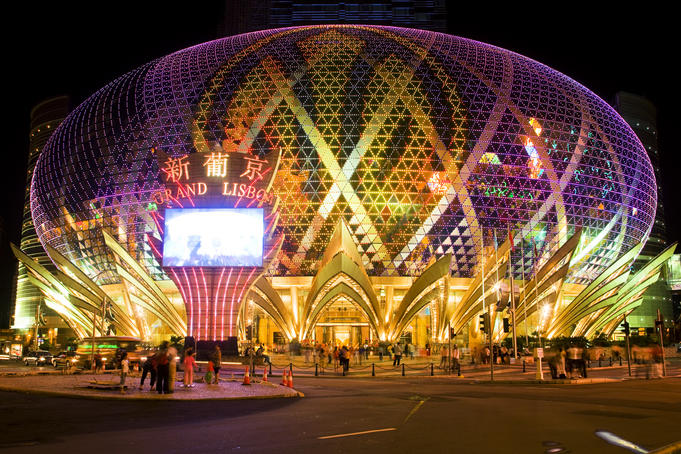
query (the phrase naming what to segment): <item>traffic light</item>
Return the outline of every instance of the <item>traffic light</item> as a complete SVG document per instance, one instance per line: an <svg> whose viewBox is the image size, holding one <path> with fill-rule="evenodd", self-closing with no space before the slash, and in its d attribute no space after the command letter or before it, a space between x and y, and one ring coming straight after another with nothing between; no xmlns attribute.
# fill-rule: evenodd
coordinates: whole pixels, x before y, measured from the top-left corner
<svg viewBox="0 0 681 454"><path fill-rule="evenodd" d="M479 316L479 320L480 328L481 332L488 334L490 325L489 320L490 322L489 314L482 314Z"/></svg>
<svg viewBox="0 0 681 454"><path fill-rule="evenodd" d="M510 326L509 319L507 318L503 318L503 329L504 333L508 333L510 330Z"/></svg>
<svg viewBox="0 0 681 454"><path fill-rule="evenodd" d="M628 322L626 321L624 321L621 326L624 334L628 336L630 333L630 326Z"/></svg>

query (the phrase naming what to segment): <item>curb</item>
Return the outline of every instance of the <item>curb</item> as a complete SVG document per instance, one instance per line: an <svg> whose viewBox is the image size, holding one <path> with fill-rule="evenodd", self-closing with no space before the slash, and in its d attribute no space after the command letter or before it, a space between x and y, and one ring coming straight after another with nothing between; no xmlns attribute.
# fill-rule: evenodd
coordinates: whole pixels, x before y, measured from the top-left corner
<svg viewBox="0 0 681 454"><path fill-rule="evenodd" d="M564 385L580 385L595 384L612 383L623 382L623 379L607 378L595 378L593 379L559 380L536 380L538 379L525 380L472 380L473 383L478 384L516 384L520 385L535 384Z"/></svg>
<svg viewBox="0 0 681 454"><path fill-rule="evenodd" d="M170 399L142 397L125 397L125 395L89 395L79 394L62 391L54 391L9 387L10 386L0 385L0 391L49 396L54 397L62 397L78 399L126 401L166 402L226 401L233 400L258 400L288 398L302 398L306 396L303 393L294 389L295 394L262 395L256 396L238 396L226 397L204 398L176 399Z"/></svg>

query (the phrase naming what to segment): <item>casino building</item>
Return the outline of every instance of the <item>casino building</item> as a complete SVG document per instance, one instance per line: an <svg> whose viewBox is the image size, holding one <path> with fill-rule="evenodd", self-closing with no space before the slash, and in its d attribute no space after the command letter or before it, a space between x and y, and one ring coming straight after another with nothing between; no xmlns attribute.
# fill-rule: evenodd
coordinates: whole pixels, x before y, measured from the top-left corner
<svg viewBox="0 0 681 454"><path fill-rule="evenodd" d="M491 313L495 340L504 337L502 318L513 318L519 333L537 331L548 336L612 333L625 315L640 305L642 292L659 278L659 268L675 250L673 244L634 273L629 268L649 234L655 217L656 185L650 161L637 136L614 110L585 87L546 66L505 49L441 33L385 26L327 25L286 28L249 33L200 44L153 61L109 83L73 111L50 138L37 163L31 187L31 208L37 236L57 269L50 271L14 247L46 301L80 336L112 332L157 341L172 334L192 336L200 340L223 341L253 337L262 342L301 340L354 343L367 339L389 341L405 336L418 345L445 339L452 329L470 344L481 341L477 314Z"/></svg>

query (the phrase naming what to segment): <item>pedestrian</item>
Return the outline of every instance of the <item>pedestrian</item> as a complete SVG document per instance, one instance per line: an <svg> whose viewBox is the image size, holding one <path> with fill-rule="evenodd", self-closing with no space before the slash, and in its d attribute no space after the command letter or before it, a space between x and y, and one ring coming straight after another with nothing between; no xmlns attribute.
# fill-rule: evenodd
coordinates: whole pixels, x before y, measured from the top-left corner
<svg viewBox="0 0 681 454"><path fill-rule="evenodd" d="M101 354L99 353L95 353L94 358L95 374L98 374L102 372L103 363Z"/></svg>
<svg viewBox="0 0 681 454"><path fill-rule="evenodd" d="M340 359L342 360L341 367L343 368L344 372L348 372L349 368L350 360L350 355L351 355L350 351L347 346L343 345L343 346L340 352Z"/></svg>
<svg viewBox="0 0 681 454"><path fill-rule="evenodd" d="M324 375L324 370L326 366L328 357L326 350L326 345L324 344L320 344L319 349L319 363L320 373Z"/></svg>
<svg viewBox="0 0 681 454"><path fill-rule="evenodd" d="M333 354L334 370L336 372L340 365L340 352L338 347L337 344L334 348Z"/></svg>
<svg viewBox="0 0 681 454"><path fill-rule="evenodd" d="M262 357L263 359L263 363L266 365L271 364L270 357L266 353L266 349L262 343L256 351L256 357Z"/></svg>
<svg viewBox="0 0 681 454"><path fill-rule="evenodd" d="M194 356L194 352L192 348L188 348L185 353L185 357L183 363L184 369L184 373L183 382L185 387L194 387L194 381L193 377L194 373L194 367L196 366L196 362Z"/></svg>
<svg viewBox="0 0 681 454"><path fill-rule="evenodd" d="M460 353L456 344L455 343L452 347L451 357L452 361L452 370L456 369L458 374L460 375L460 362L459 364Z"/></svg>
<svg viewBox="0 0 681 454"><path fill-rule="evenodd" d="M566 368L566 353L561 346L558 350L558 356L556 364L556 372L559 379L564 379L567 377Z"/></svg>
<svg viewBox="0 0 681 454"><path fill-rule="evenodd" d="M440 352L441 354L441 359L440 363L439 368L442 369L446 368L449 356L449 352L448 347L447 345L442 345Z"/></svg>
<svg viewBox="0 0 681 454"><path fill-rule="evenodd" d="M219 384L219 373L221 366L222 359L221 354L220 346L216 344L210 359L213 365L214 373L214 384Z"/></svg>
<svg viewBox="0 0 681 454"><path fill-rule="evenodd" d="M573 343L567 351L567 371L570 378L586 378L586 362L583 357L585 351L580 347L575 346Z"/></svg>
<svg viewBox="0 0 681 454"><path fill-rule="evenodd" d="M169 394L169 372L168 341L164 341L161 345L156 357L157 378L156 383L156 389L159 394Z"/></svg>
<svg viewBox="0 0 681 454"><path fill-rule="evenodd" d="M145 380L148 374L150 374L150 390L154 390L154 385L156 381L157 375L156 365L155 360L155 355L150 355L146 360L143 366L142 375L139 387L140 391L143 389Z"/></svg>
<svg viewBox="0 0 681 454"><path fill-rule="evenodd" d="M398 343L396 343L393 348L394 359L393 364L394 367L399 366L401 361L402 353L402 346Z"/></svg>
<svg viewBox="0 0 681 454"><path fill-rule="evenodd" d="M129 364L128 355L127 351L123 351L120 356L121 360L120 362L121 366L120 379L120 389L121 393L125 393L125 384L128 372L129 372Z"/></svg>
<svg viewBox="0 0 681 454"><path fill-rule="evenodd" d="M430 343L426 342L428 343L425 344L426 356L430 356L431 354L431 348Z"/></svg>

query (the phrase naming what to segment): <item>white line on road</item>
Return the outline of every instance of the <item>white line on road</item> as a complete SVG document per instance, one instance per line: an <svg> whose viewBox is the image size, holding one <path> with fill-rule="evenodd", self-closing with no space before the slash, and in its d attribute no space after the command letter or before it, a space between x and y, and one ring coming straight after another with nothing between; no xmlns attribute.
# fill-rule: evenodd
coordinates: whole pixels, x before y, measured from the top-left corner
<svg viewBox="0 0 681 454"><path fill-rule="evenodd" d="M386 428L382 429L379 429L350 433L333 435L318 437L318 439L329 439L343 437L353 436L379 432L393 431L398 430L395 428Z"/></svg>

